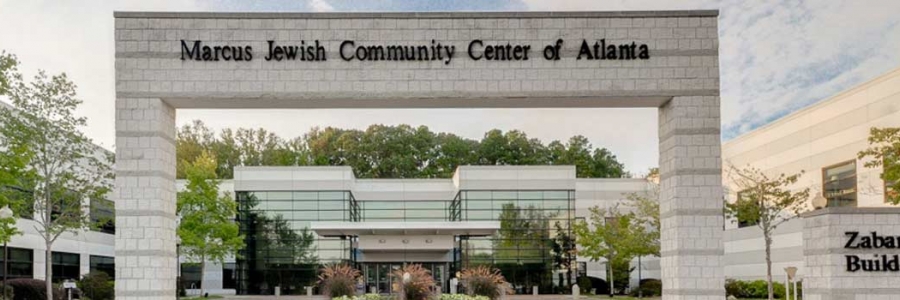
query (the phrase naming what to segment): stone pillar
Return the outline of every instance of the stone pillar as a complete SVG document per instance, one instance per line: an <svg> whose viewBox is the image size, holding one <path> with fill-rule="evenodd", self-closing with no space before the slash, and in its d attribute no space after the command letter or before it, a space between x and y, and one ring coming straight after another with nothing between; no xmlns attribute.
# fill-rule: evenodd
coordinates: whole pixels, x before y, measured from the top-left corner
<svg viewBox="0 0 900 300"><path fill-rule="evenodd" d="M803 246L805 265L802 287L802 300L864 300L873 299L896 300L900 299L900 250L894 241L889 242L895 247L885 247L886 238L900 237L900 208L886 207L857 208L852 207L837 207L817 210L803 214ZM855 263L857 258L866 262L867 271ZM845 248L855 232L859 234L850 246L855 248ZM869 239L871 248L859 245ZM876 261L878 266L873 266Z"/></svg>
<svg viewBox="0 0 900 300"><path fill-rule="evenodd" d="M724 299L723 240L723 203L719 108L719 96L695 96L691 97L675 97L659 108L660 194L661 240L661 268L664 300L695 299Z"/></svg>
<svg viewBox="0 0 900 300"><path fill-rule="evenodd" d="M176 256L175 210L176 206L175 175L175 109L159 99L135 98L118 98L116 102L116 182L114 192L117 224L115 253L116 281L116 299L122 300L139 299L143 300L160 299L175 299L177 261Z"/></svg>

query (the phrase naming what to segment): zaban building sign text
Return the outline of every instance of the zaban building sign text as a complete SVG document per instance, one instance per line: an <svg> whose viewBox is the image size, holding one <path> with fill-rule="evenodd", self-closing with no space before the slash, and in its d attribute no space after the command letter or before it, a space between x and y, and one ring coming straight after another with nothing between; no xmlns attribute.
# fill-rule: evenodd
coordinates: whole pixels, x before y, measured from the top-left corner
<svg viewBox="0 0 900 300"><path fill-rule="evenodd" d="M429 44L419 45L366 45L350 40L342 41L337 52L343 61L441 61L448 65L457 55L457 46L433 40ZM489 43L476 38L467 44L465 50L469 58L476 61L484 60L493 61L525 61L537 56L547 60L560 60L564 39L559 39L535 51L531 44ZM585 39L581 43L576 60L645 60L650 58L650 51L647 44L639 44L635 42L618 44L608 43L605 38L591 42ZM181 60L210 61L251 61L258 56L250 45L235 46L231 45L206 45L203 41L197 40L191 41L181 40ZM325 47L317 40L309 42L301 40L299 45L282 45L273 40L268 40L266 51L262 57L267 61L328 61Z"/></svg>
<svg viewBox="0 0 900 300"><path fill-rule="evenodd" d="M845 255L846 261L846 270L849 272L855 272L859 271L868 272L900 272L900 254L872 254L871 258L858 255ZM888 236L880 235L876 232L871 232L867 235L861 235L857 231L844 232L848 239L844 247L846 249L861 249L865 250L874 249L880 249L900 251L900 236Z"/></svg>

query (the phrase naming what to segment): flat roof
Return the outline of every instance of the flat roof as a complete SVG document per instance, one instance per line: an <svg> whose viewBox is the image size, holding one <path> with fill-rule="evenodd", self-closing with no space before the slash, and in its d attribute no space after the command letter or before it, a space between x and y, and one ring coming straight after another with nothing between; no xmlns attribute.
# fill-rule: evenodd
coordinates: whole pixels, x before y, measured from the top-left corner
<svg viewBox="0 0 900 300"><path fill-rule="evenodd" d="M351 236L374 235L456 235L485 236L494 234L500 227L500 221L471 221L407 222L402 221L390 222L353 222L331 221L324 221L320 222L311 222L310 227L311 230L322 236Z"/></svg>
<svg viewBox="0 0 900 300"><path fill-rule="evenodd" d="M617 18L664 17L716 17L720 14L718 10L661 10L657 11L555 11L549 12L545 11L523 12L512 11L508 12L326 12L320 13L298 12L166 12L114 11L114 18L175 18L198 19L208 18L223 19L288 19L292 18L307 19L335 19L358 18L415 19L502 18Z"/></svg>

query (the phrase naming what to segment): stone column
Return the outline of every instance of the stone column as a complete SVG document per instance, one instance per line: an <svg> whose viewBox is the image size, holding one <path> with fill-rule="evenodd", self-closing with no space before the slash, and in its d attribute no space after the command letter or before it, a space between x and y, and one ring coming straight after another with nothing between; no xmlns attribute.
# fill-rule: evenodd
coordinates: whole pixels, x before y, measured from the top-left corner
<svg viewBox="0 0 900 300"><path fill-rule="evenodd" d="M723 204L719 109L719 96L693 96L674 98L659 108L660 194L661 240L661 268L664 300L685 299L724 299L723 240Z"/></svg>
<svg viewBox="0 0 900 300"><path fill-rule="evenodd" d="M806 269L802 278L802 298L806 300L866 300L871 299L900 300L900 249L895 242L886 240L900 237L900 208L890 207L870 207L866 208L846 207L835 207L816 210L803 215L803 247ZM844 248L857 233L850 248ZM869 240L870 247L864 247L865 240ZM890 243L894 247L887 247L885 243Z"/></svg>
<svg viewBox="0 0 900 300"><path fill-rule="evenodd" d="M175 175L175 109L159 99L135 98L119 98L116 102L116 182L114 192L117 224L115 253L116 281L116 299L122 300L135 299L147 300L156 299L175 299L176 286L175 211L176 206Z"/></svg>

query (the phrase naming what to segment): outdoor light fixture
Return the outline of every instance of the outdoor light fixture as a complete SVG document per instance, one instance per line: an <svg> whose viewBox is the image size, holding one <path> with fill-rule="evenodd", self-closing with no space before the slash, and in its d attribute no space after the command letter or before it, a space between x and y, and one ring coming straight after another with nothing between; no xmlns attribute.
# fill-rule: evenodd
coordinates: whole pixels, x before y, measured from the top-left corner
<svg viewBox="0 0 900 300"><path fill-rule="evenodd" d="M827 198L826 198L820 193L818 193L812 200L812 204L815 209L819 209L824 208L827 204Z"/></svg>

